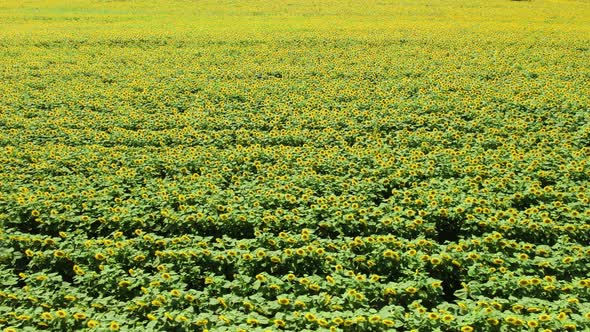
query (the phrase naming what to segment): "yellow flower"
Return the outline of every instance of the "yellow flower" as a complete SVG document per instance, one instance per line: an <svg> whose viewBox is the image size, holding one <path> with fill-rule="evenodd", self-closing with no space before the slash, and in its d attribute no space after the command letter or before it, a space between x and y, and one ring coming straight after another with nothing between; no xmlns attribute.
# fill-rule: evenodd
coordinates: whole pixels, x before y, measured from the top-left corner
<svg viewBox="0 0 590 332"><path fill-rule="evenodd" d="M87 315L83 313L78 312L73 315L73 317L77 320L81 320L86 319Z"/></svg>
<svg viewBox="0 0 590 332"><path fill-rule="evenodd" d="M62 310L58 310L57 312L56 310L56 314L59 318L63 318L67 317L68 313L66 311Z"/></svg>
<svg viewBox="0 0 590 332"><path fill-rule="evenodd" d="M94 257L96 259L100 261L104 260L105 258L106 260L106 256L104 254L100 253L96 253Z"/></svg>
<svg viewBox="0 0 590 332"><path fill-rule="evenodd" d="M195 325L200 326L204 326L208 324L210 322L206 319L200 319L202 320L197 320L195 323Z"/></svg>
<svg viewBox="0 0 590 332"><path fill-rule="evenodd" d="M527 325L531 328L535 328L539 326L539 323L535 320L529 320L527 323Z"/></svg>
<svg viewBox="0 0 590 332"><path fill-rule="evenodd" d="M280 257L276 256L272 256L271 258L271 262L276 263L280 263L282 261Z"/></svg>
<svg viewBox="0 0 590 332"><path fill-rule="evenodd" d="M131 283L130 282L126 280L123 280L118 283L119 287L124 288L125 288L131 285Z"/></svg>
<svg viewBox="0 0 590 332"><path fill-rule="evenodd" d="M307 307L305 306L307 305L303 302L299 300L296 300L294 304L295 304L295 306L303 308Z"/></svg>
<svg viewBox="0 0 590 332"><path fill-rule="evenodd" d="M280 298L276 301L280 304L283 305L288 305L290 302L290 300L286 298Z"/></svg>
<svg viewBox="0 0 590 332"><path fill-rule="evenodd" d="M541 321L548 321L552 319L551 315L546 314L542 314L537 318Z"/></svg>
<svg viewBox="0 0 590 332"><path fill-rule="evenodd" d="M381 321L382 324L388 327L393 327L395 324L396 323L392 320L388 319L385 319Z"/></svg>
<svg viewBox="0 0 590 332"><path fill-rule="evenodd" d="M387 258L391 258L398 259L399 257L399 256L395 251L388 249L383 252L383 256Z"/></svg>
<svg viewBox="0 0 590 332"><path fill-rule="evenodd" d="M114 331L116 331L120 329L120 326L118 322L112 321L109 325L109 330Z"/></svg>
<svg viewBox="0 0 590 332"><path fill-rule="evenodd" d="M243 302L244 307L248 310L252 310L254 309L254 305L252 303L248 302Z"/></svg>
<svg viewBox="0 0 590 332"><path fill-rule="evenodd" d="M51 313L47 312L43 312L41 315L41 317L45 320L49 320L53 319L53 315Z"/></svg>
<svg viewBox="0 0 590 332"><path fill-rule="evenodd" d="M509 316L505 318L506 322L512 325L517 325L518 319L518 318L511 316Z"/></svg>
<svg viewBox="0 0 590 332"><path fill-rule="evenodd" d="M439 258L435 257L431 257L430 262L431 264L436 265L440 264L443 261Z"/></svg>
<svg viewBox="0 0 590 332"><path fill-rule="evenodd" d="M436 313L432 312L428 314L428 318L431 320L437 320L439 317L440 316Z"/></svg>
<svg viewBox="0 0 590 332"><path fill-rule="evenodd" d="M492 262L497 265L500 265L504 263L504 260L497 258L495 259L493 259Z"/></svg>
<svg viewBox="0 0 590 332"><path fill-rule="evenodd" d="M73 271L78 275L84 275L85 273L85 272L80 266L76 265L73 266Z"/></svg>
<svg viewBox="0 0 590 332"><path fill-rule="evenodd" d="M311 290L313 291L317 291L316 292L320 290L320 286L316 284L311 284L307 287Z"/></svg>
<svg viewBox="0 0 590 332"><path fill-rule="evenodd" d="M217 297L218 304L219 302L223 307L227 307L227 303L225 301L222 297Z"/></svg>
<svg viewBox="0 0 590 332"><path fill-rule="evenodd" d="M393 295L397 294L396 290L392 288L385 288L384 293L385 296L392 295Z"/></svg>
<svg viewBox="0 0 590 332"><path fill-rule="evenodd" d="M61 250L56 250L54 253L54 257L61 258L61 257L65 257L65 252Z"/></svg>
<svg viewBox="0 0 590 332"><path fill-rule="evenodd" d="M474 330L474 328L468 325L464 326L461 327L461 332L473 332Z"/></svg>
<svg viewBox="0 0 590 332"><path fill-rule="evenodd" d="M339 325L343 324L344 320L343 319L339 317L336 317L332 319L332 322L337 325Z"/></svg>
<svg viewBox="0 0 590 332"><path fill-rule="evenodd" d="M304 277L305 278L301 278L299 281L300 284L305 285L309 284L310 283L309 279Z"/></svg>
<svg viewBox="0 0 590 332"><path fill-rule="evenodd" d="M445 314L444 316L443 314L442 321L445 322L450 322L454 320L454 317L453 316L449 314Z"/></svg>

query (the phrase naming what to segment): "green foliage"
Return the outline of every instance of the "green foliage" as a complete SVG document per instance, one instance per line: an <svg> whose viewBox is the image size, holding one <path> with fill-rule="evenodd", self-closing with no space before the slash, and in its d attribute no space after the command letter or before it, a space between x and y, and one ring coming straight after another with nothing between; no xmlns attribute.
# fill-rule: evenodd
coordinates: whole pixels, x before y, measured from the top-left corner
<svg viewBox="0 0 590 332"><path fill-rule="evenodd" d="M25 2L13 0L0 3L0 261L0 326L8 330L285 331L457 331L590 330L590 132L589 11L587 4L534 1L535 11L507 1L340 2L233 1L74 1L66 7L58 1Z"/></svg>

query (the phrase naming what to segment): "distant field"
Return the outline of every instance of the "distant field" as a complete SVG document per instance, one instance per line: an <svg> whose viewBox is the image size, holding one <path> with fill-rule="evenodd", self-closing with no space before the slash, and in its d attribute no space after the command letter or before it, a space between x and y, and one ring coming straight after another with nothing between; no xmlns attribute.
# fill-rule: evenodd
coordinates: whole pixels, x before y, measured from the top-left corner
<svg viewBox="0 0 590 332"><path fill-rule="evenodd" d="M373 1L89 1L0 1L0 327L7 331L139 330L144 331L589 331L590 323L590 2L537 0Z"/></svg>

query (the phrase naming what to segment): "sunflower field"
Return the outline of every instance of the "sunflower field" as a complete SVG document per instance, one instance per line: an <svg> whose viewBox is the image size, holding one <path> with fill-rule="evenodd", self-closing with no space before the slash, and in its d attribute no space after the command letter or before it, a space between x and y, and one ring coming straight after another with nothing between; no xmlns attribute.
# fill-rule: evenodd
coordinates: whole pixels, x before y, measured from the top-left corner
<svg viewBox="0 0 590 332"><path fill-rule="evenodd" d="M586 0L364 0L196 0L3 0L0 7L0 329L12 331L590 331L590 3Z"/></svg>

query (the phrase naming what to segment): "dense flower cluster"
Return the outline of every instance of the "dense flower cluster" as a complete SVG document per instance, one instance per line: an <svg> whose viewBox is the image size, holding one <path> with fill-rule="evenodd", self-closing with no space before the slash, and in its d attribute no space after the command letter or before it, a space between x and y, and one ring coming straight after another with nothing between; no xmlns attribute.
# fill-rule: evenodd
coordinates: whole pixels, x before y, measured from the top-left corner
<svg viewBox="0 0 590 332"><path fill-rule="evenodd" d="M557 331L590 329L590 25L588 3L485 1L369 2L246 1L240 6L226 1L74 1L66 7L58 1L25 2L12 0L0 3L0 326L8 331L31 330L261 331L266 330L399 331Z"/></svg>

